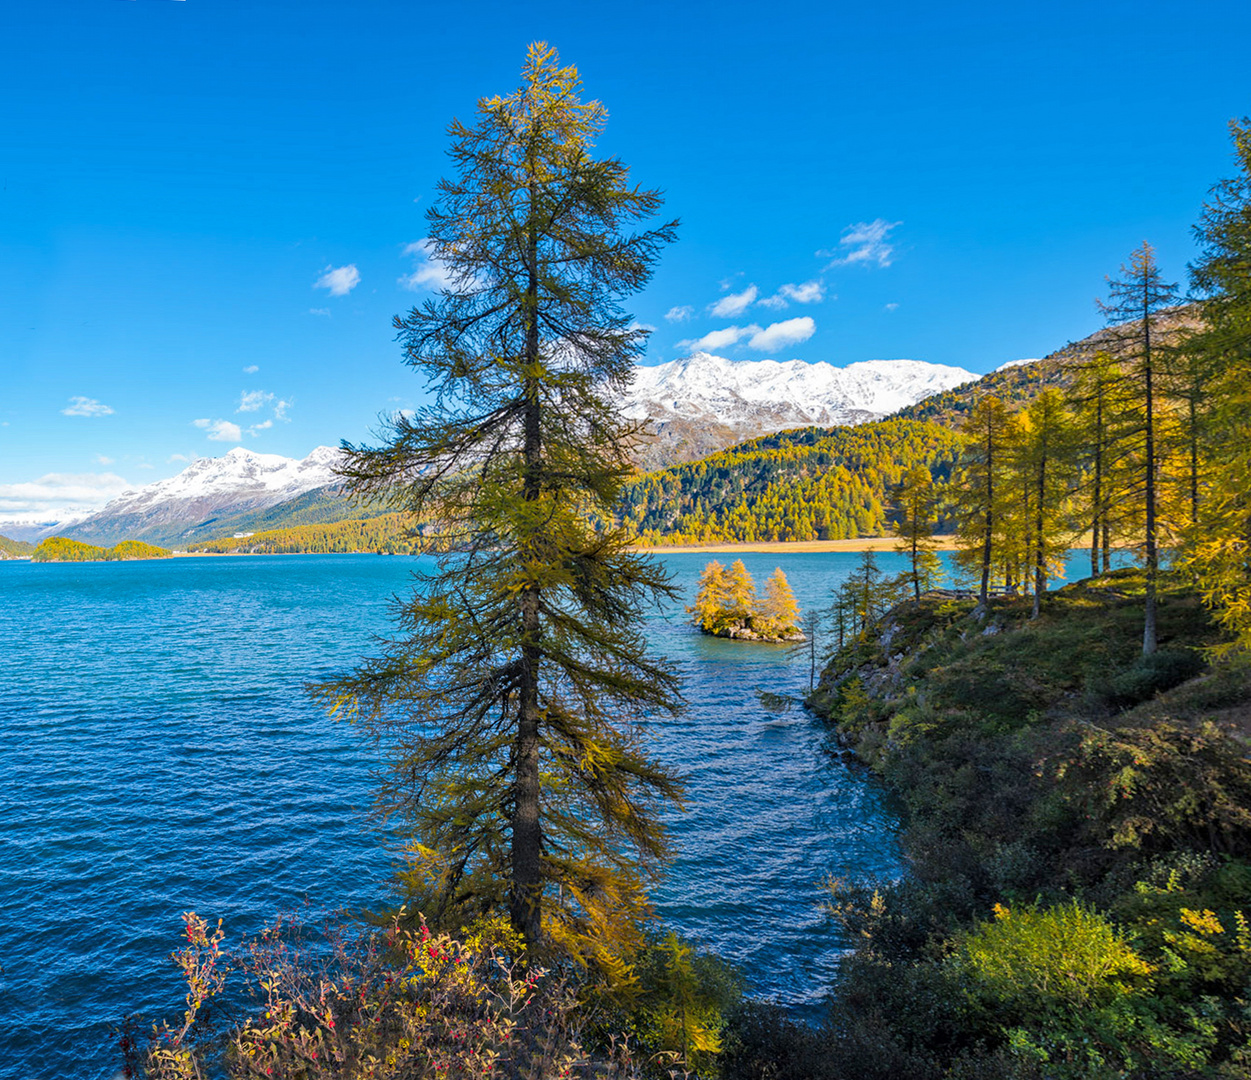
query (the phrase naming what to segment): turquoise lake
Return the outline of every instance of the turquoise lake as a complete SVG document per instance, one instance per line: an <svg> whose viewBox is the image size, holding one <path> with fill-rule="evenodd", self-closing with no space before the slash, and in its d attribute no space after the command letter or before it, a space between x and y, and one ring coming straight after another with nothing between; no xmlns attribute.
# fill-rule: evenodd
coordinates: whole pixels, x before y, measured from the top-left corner
<svg viewBox="0 0 1251 1080"><path fill-rule="evenodd" d="M181 911L222 919L228 945L297 907L312 915L387 901L392 855L369 815L375 752L350 726L328 719L303 697L303 684L350 668L389 627L392 596L407 594L415 559L364 555L230 557L130 563L48 564L0 561L0 1016L4 1017L0 1076L32 1080L113 1077L121 1064L110 1029L125 1013L178 1014L183 993L167 954L180 943ZM741 966L753 994L816 1014L844 945L821 909L826 875L893 878L901 872L893 818L872 778L826 753L824 728L799 708L771 714L758 701L759 690L798 695L807 689L808 664L784 647L715 640L696 633L677 604L649 620L650 645L679 665L689 706L683 718L651 726L653 753L687 773L688 811L670 818L677 857L655 900L665 923ZM781 565L803 607L822 605L859 559L855 554L744 554L758 585ZM690 601L708 554L661 555ZM878 563L890 573L903 568L902 556L881 553Z"/></svg>

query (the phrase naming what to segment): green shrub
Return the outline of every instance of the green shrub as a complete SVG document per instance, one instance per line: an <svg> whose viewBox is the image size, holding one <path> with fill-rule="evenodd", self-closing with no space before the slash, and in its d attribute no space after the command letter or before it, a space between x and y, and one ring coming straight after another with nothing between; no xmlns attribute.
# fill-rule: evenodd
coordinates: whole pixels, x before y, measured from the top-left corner
<svg viewBox="0 0 1251 1080"><path fill-rule="evenodd" d="M1097 693L1112 708L1125 709L1150 699L1159 693L1173 688L1201 673L1205 666L1202 656L1194 649L1162 649L1150 655L1139 659L1130 667L1121 671L1095 687Z"/></svg>
<svg viewBox="0 0 1251 1080"><path fill-rule="evenodd" d="M972 992L1025 1018L1067 1009L1089 1009L1141 991L1153 970L1104 916L1074 901L1042 909L1030 906L1013 909L995 904L995 919L982 923L961 941L956 963L969 976Z"/></svg>

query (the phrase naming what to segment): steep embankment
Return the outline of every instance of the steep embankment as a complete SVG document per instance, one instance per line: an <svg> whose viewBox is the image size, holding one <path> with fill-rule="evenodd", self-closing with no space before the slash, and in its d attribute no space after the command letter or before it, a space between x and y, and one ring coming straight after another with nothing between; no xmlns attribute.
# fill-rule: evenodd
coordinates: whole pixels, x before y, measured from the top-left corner
<svg viewBox="0 0 1251 1080"><path fill-rule="evenodd" d="M1220 638L1192 592L1175 580L1164 587L1160 612L1161 650L1146 662L1140 657L1142 581L1137 571L1120 571L1050 594L1041 617L1031 622L1026 601L1002 601L980 618L969 601L933 596L897 607L865 636L834 655L811 702L850 750L876 770L900 800L912 875L893 886L834 885L835 909L862 944L847 962L828 1026L816 1035L791 1030L780 1049L768 1024L753 1029L757 1054L784 1053L805 1063L795 1076L1063 1078L1245 1076L1251 1055L1246 988L1251 982L1251 771L1245 744L1251 725L1251 678L1245 665L1210 664L1205 650Z"/></svg>

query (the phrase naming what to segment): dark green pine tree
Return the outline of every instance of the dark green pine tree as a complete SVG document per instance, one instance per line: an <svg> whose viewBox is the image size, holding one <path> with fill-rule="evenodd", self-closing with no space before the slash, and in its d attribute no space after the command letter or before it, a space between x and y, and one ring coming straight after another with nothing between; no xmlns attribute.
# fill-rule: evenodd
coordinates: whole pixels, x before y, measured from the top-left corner
<svg viewBox="0 0 1251 1080"><path fill-rule="evenodd" d="M440 181L438 202L428 213L430 251L452 281L440 294L395 321L407 363L427 377L433 404L389 421L388 439L381 447L345 446L347 487L356 496L379 498L433 525L427 540L441 561L399 608L400 631L377 658L319 689L333 706L353 712L389 753L382 807L401 816L413 838L407 880L428 917L452 926L477 912L506 911L529 949L587 958L609 971L623 967L648 909L644 888L668 855L661 808L681 796L677 775L648 758L638 721L680 709L679 682L669 666L648 654L641 621L649 604L674 594L666 574L652 559L632 552L627 531L603 527L631 470L629 451L639 431L616 413L611 397L627 386L646 339L618 305L647 282L660 248L674 238L676 222L639 230L661 205L660 194L630 185L625 164L590 152L607 114L598 102L583 102L576 68L560 66L553 48L531 45L520 86L512 95L480 100L475 125L450 125L453 177Z"/></svg>

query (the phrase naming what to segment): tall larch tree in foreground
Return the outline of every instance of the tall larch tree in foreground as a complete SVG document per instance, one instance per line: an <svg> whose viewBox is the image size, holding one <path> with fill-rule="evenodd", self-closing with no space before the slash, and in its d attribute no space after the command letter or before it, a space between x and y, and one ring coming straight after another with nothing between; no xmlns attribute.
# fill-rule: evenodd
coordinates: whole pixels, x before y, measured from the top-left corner
<svg viewBox="0 0 1251 1080"><path fill-rule="evenodd" d="M661 247L674 238L676 223L640 228L661 206L660 194L632 186L620 160L591 156L607 113L598 102L581 100L579 75L544 44L531 45L517 91L480 101L473 125L450 126L452 170L428 214L429 252L451 281L439 294L395 321L406 362L427 378L432 404L391 418L381 447L346 446L343 474L352 495L382 499L434 525L430 546L442 554L437 572L418 575L416 593L399 607L400 631L377 658L319 690L331 705L354 714L390 754L382 806L400 815L413 835L408 880L428 917L453 925L479 911L507 911L531 954L550 950L621 969L648 909L644 888L667 855L661 808L681 794L677 776L647 757L638 721L681 707L676 675L647 651L641 623L647 604L674 593L664 572L652 559L632 552L625 530L592 528L591 520L608 521L630 469L629 450L638 431L620 418L611 401L627 386L646 339L620 308L620 300L645 285Z"/></svg>
<svg viewBox="0 0 1251 1080"><path fill-rule="evenodd" d="M1159 314L1178 303L1177 286L1163 281L1151 244L1144 242L1131 256L1118 278L1109 280L1109 300L1098 305L1112 328L1113 349L1125 375L1128 399L1134 419L1132 432L1139 479L1136 492L1142 511L1142 546L1146 580L1143 643L1144 656L1155 652L1157 644L1157 592L1160 536L1158 470L1160 449L1158 441L1166 349L1155 329Z"/></svg>
<svg viewBox="0 0 1251 1080"><path fill-rule="evenodd" d="M1188 344L1205 355L1215 409L1210 447L1215 461L1207 497L1198 506L1198 523L1188 531L1184 557L1205 598L1242 649L1251 649L1251 118L1230 124L1238 174L1213 188L1196 231L1201 254L1191 268L1192 283L1203 299L1204 330Z"/></svg>
<svg viewBox="0 0 1251 1080"><path fill-rule="evenodd" d="M912 587L915 599L919 601L923 591L933 586L942 576L941 559L936 555L934 538L936 501L931 471L923 466L914 466L905 473L900 483L892 491L889 510L889 529L899 539L895 550L908 555L910 568L907 575Z"/></svg>

